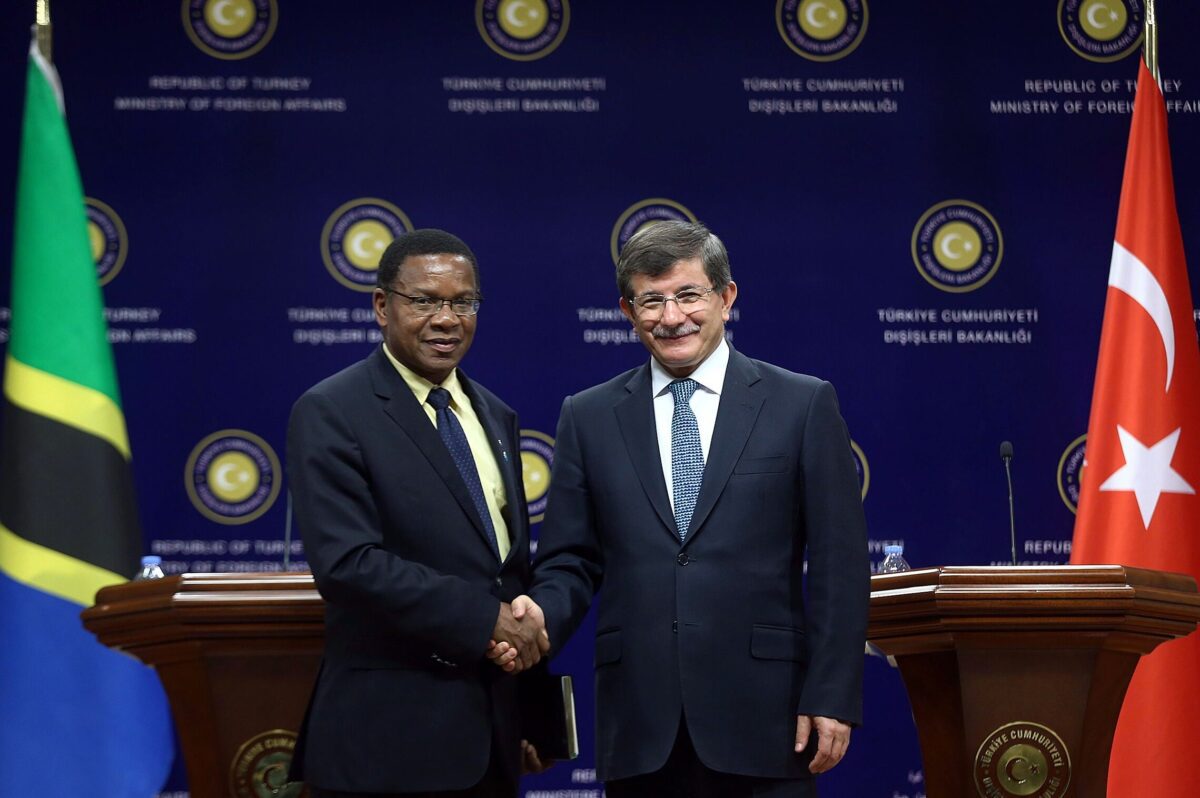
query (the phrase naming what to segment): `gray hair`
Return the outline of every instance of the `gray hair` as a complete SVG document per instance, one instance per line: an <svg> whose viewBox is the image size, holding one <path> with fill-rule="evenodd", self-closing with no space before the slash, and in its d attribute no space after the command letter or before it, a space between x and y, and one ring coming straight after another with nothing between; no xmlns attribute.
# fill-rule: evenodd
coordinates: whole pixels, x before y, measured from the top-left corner
<svg viewBox="0 0 1200 798"><path fill-rule="evenodd" d="M702 224L671 220L657 222L636 233L621 250L616 270L617 285L622 297L630 300L632 277L639 274L655 277L663 274L679 261L700 257L706 274L716 292L722 291L731 281L731 272L727 250L720 239Z"/></svg>

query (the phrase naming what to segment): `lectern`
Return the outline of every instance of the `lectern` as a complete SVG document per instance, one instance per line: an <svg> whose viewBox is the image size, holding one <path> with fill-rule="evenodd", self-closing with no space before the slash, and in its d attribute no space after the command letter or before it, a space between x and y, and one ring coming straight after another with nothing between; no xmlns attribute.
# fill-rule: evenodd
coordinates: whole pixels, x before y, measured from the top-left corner
<svg viewBox="0 0 1200 798"><path fill-rule="evenodd" d="M1110 749L1121 704L1139 658L1163 642L1192 633L1200 617L1200 601L1195 580L1188 576L1119 566L1066 566L1058 567L947 567L873 576L868 637L883 652L894 656L908 691L921 746L928 798L1016 798L1020 796L1098 798L1105 796Z"/></svg>
<svg viewBox="0 0 1200 798"><path fill-rule="evenodd" d="M157 670L170 700L187 767L192 798L253 798L262 795L296 798L304 793L301 785L286 785L286 773L311 686L315 681L323 645L324 604L309 574L187 574L159 580L126 583L100 590L95 605L83 613L84 624L103 644L129 653Z"/></svg>

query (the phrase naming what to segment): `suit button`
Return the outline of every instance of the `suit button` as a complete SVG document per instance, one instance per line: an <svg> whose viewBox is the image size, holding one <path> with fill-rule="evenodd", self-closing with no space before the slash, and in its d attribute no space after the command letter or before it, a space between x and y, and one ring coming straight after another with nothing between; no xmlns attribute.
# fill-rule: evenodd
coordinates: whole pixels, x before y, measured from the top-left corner
<svg viewBox="0 0 1200 798"><path fill-rule="evenodd" d="M685 566L689 564L690 560L688 553L684 552L677 555L677 561L680 566Z"/></svg>
<svg viewBox="0 0 1200 798"><path fill-rule="evenodd" d="M500 589L503 585L503 581L501 577L497 577L495 580L495 586Z"/></svg>

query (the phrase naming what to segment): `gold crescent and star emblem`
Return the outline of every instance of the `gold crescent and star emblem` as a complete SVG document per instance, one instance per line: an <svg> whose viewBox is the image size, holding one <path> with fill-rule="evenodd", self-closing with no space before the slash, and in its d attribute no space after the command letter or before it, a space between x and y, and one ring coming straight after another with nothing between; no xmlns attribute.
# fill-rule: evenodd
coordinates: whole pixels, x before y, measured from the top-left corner
<svg viewBox="0 0 1200 798"><path fill-rule="evenodd" d="M1060 798L1066 793L1071 777L1071 766L1069 753L1061 738L1050 727L1027 721L1018 721L1001 726L986 736L976 755L973 770L978 793L981 798Z"/></svg>
<svg viewBox="0 0 1200 798"><path fill-rule="evenodd" d="M308 793L303 783L288 781L288 772L297 739L296 732L280 729L273 729L254 736L244 742L235 755L230 767L230 794L236 798L304 798Z"/></svg>

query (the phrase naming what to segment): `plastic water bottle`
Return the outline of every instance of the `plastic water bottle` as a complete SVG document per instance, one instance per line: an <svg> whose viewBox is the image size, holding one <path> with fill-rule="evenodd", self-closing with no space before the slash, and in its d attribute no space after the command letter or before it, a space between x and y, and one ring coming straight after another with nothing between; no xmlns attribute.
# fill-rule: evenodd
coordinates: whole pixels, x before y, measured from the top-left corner
<svg viewBox="0 0 1200 798"><path fill-rule="evenodd" d="M134 581L138 581L154 579L161 579L166 576L161 568L161 556L148 555L141 558L141 568L138 574L135 576Z"/></svg>
<svg viewBox="0 0 1200 798"><path fill-rule="evenodd" d="M895 573L911 570L910 566L903 556L903 545L886 545L884 549L885 556L879 570L880 573Z"/></svg>

